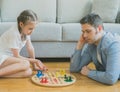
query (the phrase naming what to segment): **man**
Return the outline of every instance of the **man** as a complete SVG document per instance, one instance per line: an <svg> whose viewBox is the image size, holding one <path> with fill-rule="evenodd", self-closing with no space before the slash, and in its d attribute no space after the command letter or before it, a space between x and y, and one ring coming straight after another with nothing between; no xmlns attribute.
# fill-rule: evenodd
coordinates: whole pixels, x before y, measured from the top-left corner
<svg viewBox="0 0 120 92"><path fill-rule="evenodd" d="M120 43L120 38L117 34L113 34L108 32L105 32L104 29L102 21L98 14L89 14L81 19L80 24L81 22L82 31L82 35L81 35L76 47L76 49L74 53L71 58L70 69L71 72L79 72L84 75L87 76L92 79L105 84L109 84L111 85L117 82L118 79L120 79ZM90 62L92 62L95 64L96 70L89 69L87 66Z"/></svg>

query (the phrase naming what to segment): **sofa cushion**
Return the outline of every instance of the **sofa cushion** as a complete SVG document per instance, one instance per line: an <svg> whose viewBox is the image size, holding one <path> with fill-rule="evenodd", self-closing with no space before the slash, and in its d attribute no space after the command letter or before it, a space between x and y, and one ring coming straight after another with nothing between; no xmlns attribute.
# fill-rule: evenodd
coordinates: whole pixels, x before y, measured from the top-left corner
<svg viewBox="0 0 120 92"><path fill-rule="evenodd" d="M72 23L79 22L82 17L91 12L91 8L92 4L91 6L91 0L58 0L58 9L57 14L58 12L57 17L57 19L58 23L69 23L67 22L71 23L70 22Z"/></svg>
<svg viewBox="0 0 120 92"><path fill-rule="evenodd" d="M36 27L34 32L32 33L31 38L32 41L37 41L35 42L39 41L43 41L45 42L52 41L61 41L62 35L61 27L60 24L50 23L41 23L43 22L39 23ZM9 29L11 26L16 25L16 22L1 22L0 25L0 35Z"/></svg>
<svg viewBox="0 0 120 92"><path fill-rule="evenodd" d="M63 30L62 34L63 34L62 40L65 41L78 41L79 38L81 33L83 33L81 31L81 27L80 23L68 23L66 24L62 24L62 30L63 28L62 32Z"/></svg>
<svg viewBox="0 0 120 92"><path fill-rule="evenodd" d="M0 22L0 36L12 26L16 25L16 22Z"/></svg>
<svg viewBox="0 0 120 92"><path fill-rule="evenodd" d="M63 28L62 32L63 30L62 34L63 34L62 40L64 41L71 42L78 41L80 36L82 33L81 29L81 25L78 23L69 23L67 24L62 24L62 30ZM104 26L105 31L110 31L108 32L116 33L120 34L120 24L110 23L105 23L103 24Z"/></svg>
<svg viewBox="0 0 120 92"><path fill-rule="evenodd" d="M116 21L118 23L120 23L120 0L119 1L119 8Z"/></svg>
<svg viewBox="0 0 120 92"><path fill-rule="evenodd" d="M110 23L104 23L104 30L107 31L114 33L116 33L120 35L120 24Z"/></svg>
<svg viewBox="0 0 120 92"><path fill-rule="evenodd" d="M0 23L1 21L1 0L0 1Z"/></svg>
<svg viewBox="0 0 120 92"><path fill-rule="evenodd" d="M32 42L35 50L35 56L38 58L54 58L52 57L57 58L66 58L66 57L70 58L74 52L74 50L76 46L76 42ZM21 55L28 57L28 54L26 48L24 47L21 52Z"/></svg>
<svg viewBox="0 0 120 92"><path fill-rule="evenodd" d="M36 14L37 12L38 17L40 21L49 22L56 22L56 0L2 0L1 5L1 13L2 21L6 22L4 21L11 22L16 21L17 16L21 13L19 12L21 12L26 9L30 9L34 11Z"/></svg>
<svg viewBox="0 0 120 92"><path fill-rule="evenodd" d="M0 17L0 23L1 21L1 16ZM1 15L1 12L0 14Z"/></svg>
<svg viewBox="0 0 120 92"><path fill-rule="evenodd" d="M62 33L61 27L60 24L52 23L42 23L42 22L38 24L35 30L32 34L31 37L32 41L61 41Z"/></svg>
<svg viewBox="0 0 120 92"><path fill-rule="evenodd" d="M119 0L93 0L93 3L92 12L95 13L99 14L103 20L103 22L115 22L115 20L117 16L119 5Z"/></svg>

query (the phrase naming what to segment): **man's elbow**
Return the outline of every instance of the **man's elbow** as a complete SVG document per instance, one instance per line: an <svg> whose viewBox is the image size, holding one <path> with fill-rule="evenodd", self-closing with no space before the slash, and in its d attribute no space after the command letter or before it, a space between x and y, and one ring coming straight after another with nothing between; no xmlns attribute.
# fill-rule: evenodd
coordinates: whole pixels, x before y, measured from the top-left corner
<svg viewBox="0 0 120 92"><path fill-rule="evenodd" d="M106 84L110 85L114 85L118 80L119 79L115 78L108 77L107 79L107 83Z"/></svg>
<svg viewBox="0 0 120 92"><path fill-rule="evenodd" d="M80 69L75 67L70 67L70 72L80 72Z"/></svg>
<svg viewBox="0 0 120 92"><path fill-rule="evenodd" d="M73 61L71 61L70 66L70 72L79 72L80 71L80 67L78 63L73 63Z"/></svg>
<svg viewBox="0 0 120 92"><path fill-rule="evenodd" d="M111 80L106 84L110 85L114 85L117 81L118 80Z"/></svg>
<svg viewBox="0 0 120 92"><path fill-rule="evenodd" d="M70 69L70 72L79 72L76 70Z"/></svg>

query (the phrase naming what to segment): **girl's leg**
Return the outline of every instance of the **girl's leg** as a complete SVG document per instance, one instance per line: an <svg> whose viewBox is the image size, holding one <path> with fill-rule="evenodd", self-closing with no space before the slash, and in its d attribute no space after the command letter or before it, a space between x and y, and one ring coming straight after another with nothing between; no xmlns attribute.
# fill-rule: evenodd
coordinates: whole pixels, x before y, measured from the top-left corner
<svg viewBox="0 0 120 92"><path fill-rule="evenodd" d="M28 70L19 72L17 73L6 76L3 77L15 78L28 77L32 75L32 71L30 67Z"/></svg>
<svg viewBox="0 0 120 92"><path fill-rule="evenodd" d="M24 72L28 70L29 70L30 66L30 65L29 61L20 59L18 58L12 57L10 57L6 59L2 64L1 66L0 64L0 77L9 76L10 75L17 74L19 72ZM32 72L28 71L31 72L29 74Z"/></svg>
<svg viewBox="0 0 120 92"><path fill-rule="evenodd" d="M19 58L14 57L10 57L8 58L0 65L0 69L9 65L16 63L24 62L24 60Z"/></svg>

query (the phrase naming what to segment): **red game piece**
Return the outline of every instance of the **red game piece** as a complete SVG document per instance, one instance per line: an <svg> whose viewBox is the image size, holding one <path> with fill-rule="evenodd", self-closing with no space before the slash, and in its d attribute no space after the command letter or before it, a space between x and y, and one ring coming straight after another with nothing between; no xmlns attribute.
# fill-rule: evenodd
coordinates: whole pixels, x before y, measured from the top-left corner
<svg viewBox="0 0 120 92"><path fill-rule="evenodd" d="M45 77L41 78L40 84L41 83L48 83L48 81L46 77Z"/></svg>

